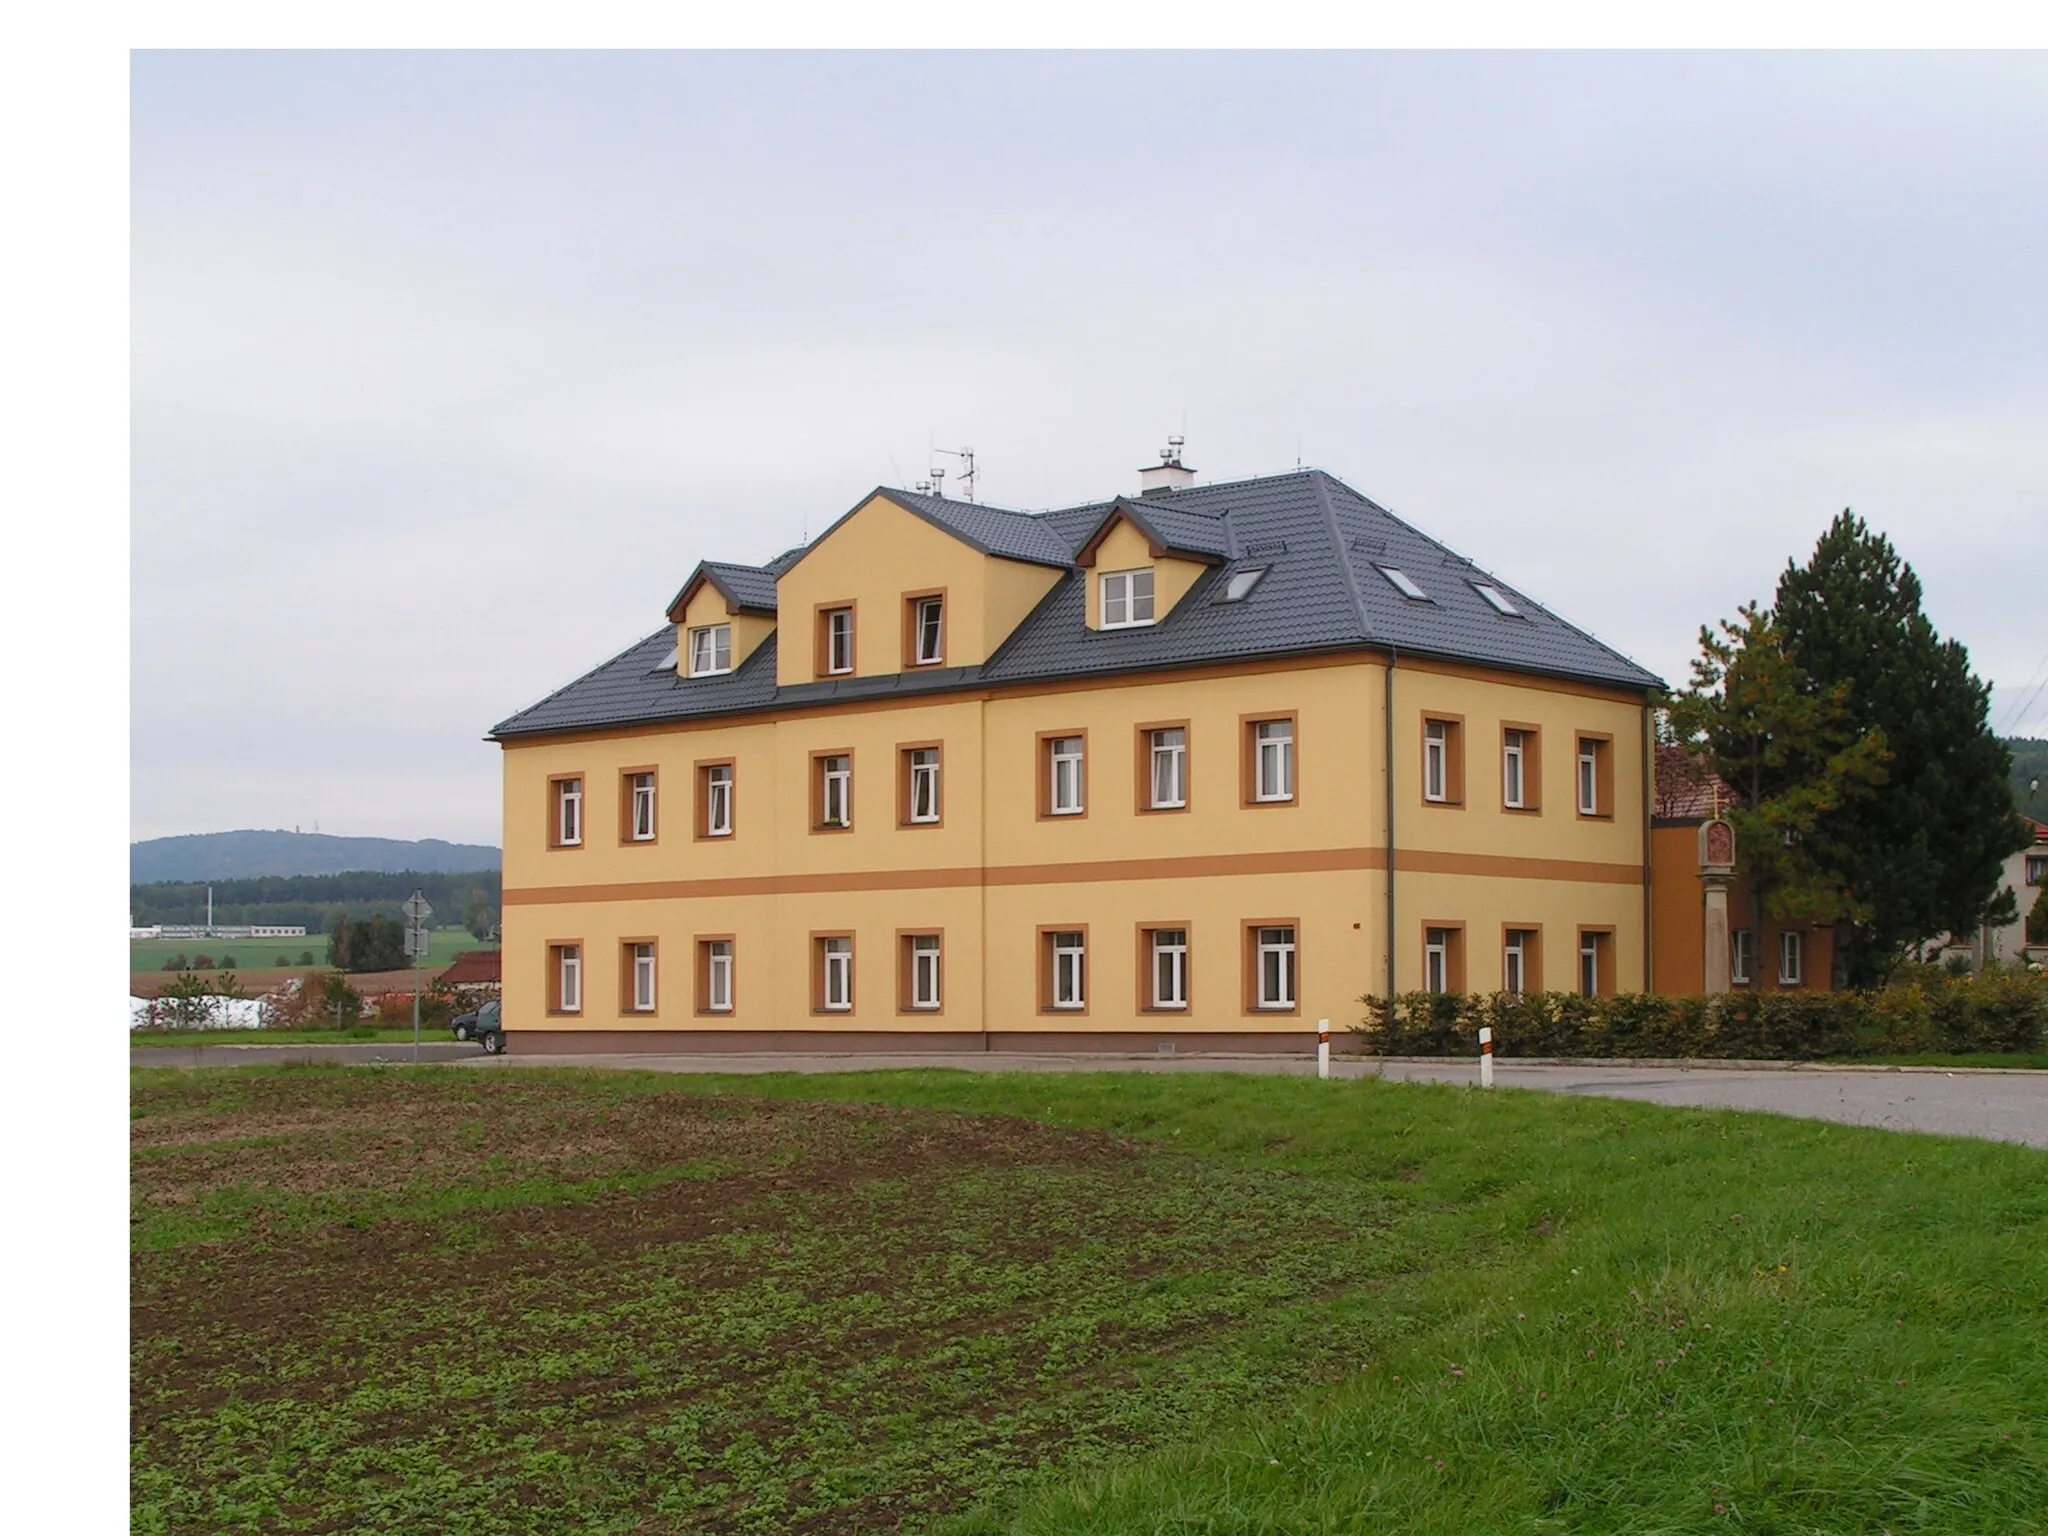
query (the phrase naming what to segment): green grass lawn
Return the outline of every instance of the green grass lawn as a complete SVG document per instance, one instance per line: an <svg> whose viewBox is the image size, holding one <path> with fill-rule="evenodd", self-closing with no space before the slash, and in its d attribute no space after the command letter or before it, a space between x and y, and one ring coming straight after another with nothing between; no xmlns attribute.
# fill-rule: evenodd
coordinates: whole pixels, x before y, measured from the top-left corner
<svg viewBox="0 0 2048 1536"><path fill-rule="evenodd" d="M317 1068L133 1074L133 1524L136 1531L821 1532L1075 1533L2040 1532L2048 1480L2048 1155L2020 1148L1737 1114L1421 1085L1208 1075L885 1073L795 1078Z"/></svg>
<svg viewBox="0 0 2048 1536"><path fill-rule="evenodd" d="M287 958L293 970L301 953L311 950L317 969L326 966L326 935L314 933L301 938L198 940L140 940L131 942L131 974L161 971L165 961L181 954L191 957L204 953L217 960L232 955L241 971L284 969L275 964L280 956ZM495 944L480 942L464 928L439 928L432 932L432 946L427 968L438 969L450 964L457 954L468 950L494 948Z"/></svg>

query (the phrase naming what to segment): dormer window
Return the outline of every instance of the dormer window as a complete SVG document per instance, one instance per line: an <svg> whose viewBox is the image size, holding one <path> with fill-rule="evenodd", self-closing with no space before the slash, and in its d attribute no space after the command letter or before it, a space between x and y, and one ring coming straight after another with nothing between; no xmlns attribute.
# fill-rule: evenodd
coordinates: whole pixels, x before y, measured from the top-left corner
<svg viewBox="0 0 2048 1536"><path fill-rule="evenodd" d="M1151 625L1154 621L1154 573L1151 568L1107 573L1101 575L1101 627L1107 629Z"/></svg>
<svg viewBox="0 0 2048 1536"><path fill-rule="evenodd" d="M722 674L731 671L731 627L728 623L689 629L690 673L692 677Z"/></svg>

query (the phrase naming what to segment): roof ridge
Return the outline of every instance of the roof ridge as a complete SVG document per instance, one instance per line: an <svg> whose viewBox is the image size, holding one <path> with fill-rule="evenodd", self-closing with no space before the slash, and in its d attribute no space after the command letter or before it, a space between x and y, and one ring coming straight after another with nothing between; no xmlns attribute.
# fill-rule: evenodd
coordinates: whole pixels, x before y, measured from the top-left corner
<svg viewBox="0 0 2048 1536"><path fill-rule="evenodd" d="M1320 470L1310 472L1311 482L1344 579L1344 587L1358 621L1360 638L1370 640L1374 632L1350 557L1347 542L1338 526L1335 511L1329 494L1326 475Z"/></svg>

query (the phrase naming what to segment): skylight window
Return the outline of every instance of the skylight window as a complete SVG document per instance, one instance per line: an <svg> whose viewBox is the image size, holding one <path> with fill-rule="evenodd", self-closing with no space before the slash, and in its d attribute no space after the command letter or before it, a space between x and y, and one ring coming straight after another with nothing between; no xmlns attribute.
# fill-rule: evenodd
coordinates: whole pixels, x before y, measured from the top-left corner
<svg viewBox="0 0 2048 1536"><path fill-rule="evenodd" d="M679 645L671 648L657 667L652 670L656 673L674 672L678 665L681 653Z"/></svg>
<svg viewBox="0 0 2048 1536"><path fill-rule="evenodd" d="M1498 613L1507 616L1520 616L1520 611L1502 590L1489 583L1474 582L1473 587Z"/></svg>
<svg viewBox="0 0 2048 1536"><path fill-rule="evenodd" d="M1424 591L1403 571L1394 567L1381 565L1376 567L1389 583L1407 599L1421 601L1430 601L1428 594Z"/></svg>
<svg viewBox="0 0 2048 1536"><path fill-rule="evenodd" d="M1228 579L1224 590L1216 600L1225 603L1235 603L1244 600L1266 574L1269 567L1261 566L1235 571Z"/></svg>

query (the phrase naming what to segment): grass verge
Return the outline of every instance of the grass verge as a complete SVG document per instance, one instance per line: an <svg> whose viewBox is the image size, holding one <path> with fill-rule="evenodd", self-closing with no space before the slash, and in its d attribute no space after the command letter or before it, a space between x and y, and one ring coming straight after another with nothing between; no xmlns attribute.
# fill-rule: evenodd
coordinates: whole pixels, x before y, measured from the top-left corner
<svg viewBox="0 0 2048 1536"><path fill-rule="evenodd" d="M135 1074L135 1529L144 1530L786 1531L1125 1532L2035 1532L2047 1503L2048 1156L2017 1148L1715 1112L1416 1085L1213 1076L900 1074L716 1079L629 1074L311 1070Z"/></svg>
<svg viewBox="0 0 2048 1536"><path fill-rule="evenodd" d="M260 1045L410 1043L415 1038L410 1023L400 1026L365 1026L342 1029L271 1029L135 1030L130 1032L131 1045L146 1047L178 1047L224 1045ZM419 1039L439 1043L453 1038L446 1026L429 1027L422 1024Z"/></svg>

